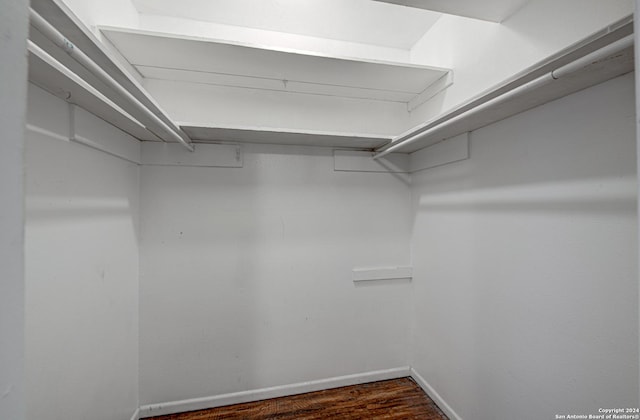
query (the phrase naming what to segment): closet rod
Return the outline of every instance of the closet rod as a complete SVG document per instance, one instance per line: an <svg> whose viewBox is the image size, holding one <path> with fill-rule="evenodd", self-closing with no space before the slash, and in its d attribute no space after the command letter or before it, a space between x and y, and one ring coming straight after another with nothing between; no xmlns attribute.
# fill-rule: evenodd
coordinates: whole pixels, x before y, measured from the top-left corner
<svg viewBox="0 0 640 420"><path fill-rule="evenodd" d="M152 112L128 91L124 88L105 71L93 61L39 14L30 8L30 23L47 38L64 51L77 62L84 67L110 88L114 90L120 95L124 97L141 113L164 130L168 136L177 141L192 152L195 150L192 144L188 143L169 126L156 115Z"/></svg>
<svg viewBox="0 0 640 420"><path fill-rule="evenodd" d="M577 71L593 63L595 63L625 49L633 46L634 40L634 35L629 35L623 38L567 64L549 72L538 78L524 84L516 87L496 97L489 98L470 109L456 115L452 115L439 123L423 131L418 132L379 148L373 158L378 159L403 147L430 135L435 132L466 118L470 117L485 110L485 109L507 101L517 96L524 95L545 85Z"/></svg>

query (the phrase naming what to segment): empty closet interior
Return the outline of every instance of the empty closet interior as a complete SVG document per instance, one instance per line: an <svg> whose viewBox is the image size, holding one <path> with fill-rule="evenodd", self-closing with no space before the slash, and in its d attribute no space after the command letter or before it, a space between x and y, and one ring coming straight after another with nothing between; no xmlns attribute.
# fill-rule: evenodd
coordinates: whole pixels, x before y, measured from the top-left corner
<svg viewBox="0 0 640 420"><path fill-rule="evenodd" d="M25 391L27 419L129 420L411 375L450 419L460 420L549 419L568 414L601 414L600 409L638 407L638 259L633 0L563 0L419 1L399 0L32 0L29 12L27 118L25 136Z"/></svg>

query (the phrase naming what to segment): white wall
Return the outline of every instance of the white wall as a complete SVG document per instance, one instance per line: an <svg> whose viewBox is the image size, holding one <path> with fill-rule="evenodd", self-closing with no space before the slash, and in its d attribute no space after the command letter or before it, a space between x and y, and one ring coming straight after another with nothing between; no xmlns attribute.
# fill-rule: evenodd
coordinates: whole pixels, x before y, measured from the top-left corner
<svg viewBox="0 0 640 420"><path fill-rule="evenodd" d="M27 69L26 50L26 40L28 32L28 2L24 0L0 0L0 27L2 31L0 38L0 125L2 129L0 139L0 195L2 199L2 207L0 211L0 419L23 420L25 415L24 367L24 221L23 143L26 106L26 73Z"/></svg>
<svg viewBox="0 0 640 420"><path fill-rule="evenodd" d="M138 218L139 170L137 165L69 141L69 108L66 103L30 84L29 92L28 129L26 139L26 304L27 419L80 420L129 420L138 406ZM92 133L84 133L94 142L123 140L136 141L88 113L78 112L76 116L76 127L93 128Z"/></svg>
<svg viewBox="0 0 640 420"><path fill-rule="evenodd" d="M454 69L454 84L422 106L412 111L408 128L424 122L438 114L455 106L486 90L538 62L620 19L633 13L633 0L530 0L524 7L500 24L444 14L411 50L411 62Z"/></svg>
<svg viewBox="0 0 640 420"><path fill-rule="evenodd" d="M168 402L397 367L407 366L411 283L404 281L375 282L357 287L351 280L351 268L407 264L410 226L410 186L393 174L334 172L332 149L256 145L244 147L244 168L214 168L166 166L143 166L141 177L141 231L140 384L142 404Z"/></svg>
<svg viewBox="0 0 640 420"><path fill-rule="evenodd" d="M638 297L635 136L633 74L629 74L478 130L471 134L471 159L419 173L414 177L412 258L414 266L415 311L412 365L463 420L551 419L556 414L596 414L599 407L638 407Z"/></svg>

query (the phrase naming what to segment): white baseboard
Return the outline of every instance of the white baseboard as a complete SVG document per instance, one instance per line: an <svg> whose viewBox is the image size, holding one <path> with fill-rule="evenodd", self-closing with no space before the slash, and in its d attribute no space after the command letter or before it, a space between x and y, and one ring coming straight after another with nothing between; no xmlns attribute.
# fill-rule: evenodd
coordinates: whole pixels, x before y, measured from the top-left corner
<svg viewBox="0 0 640 420"><path fill-rule="evenodd" d="M163 403L145 405L140 407L139 414L140 418L178 413L205 409L234 404L257 401L267 399L295 395L310 392L383 380L412 376L412 370L408 366L397 368L349 375L293 384L232 393L200 398Z"/></svg>
<svg viewBox="0 0 640 420"><path fill-rule="evenodd" d="M139 420L140 418L140 410L138 407L138 410L137 408L131 418L131 420Z"/></svg>
<svg viewBox="0 0 640 420"><path fill-rule="evenodd" d="M463 420L446 402L435 390L414 368L410 368L411 376L416 382L424 391L438 406L450 420Z"/></svg>

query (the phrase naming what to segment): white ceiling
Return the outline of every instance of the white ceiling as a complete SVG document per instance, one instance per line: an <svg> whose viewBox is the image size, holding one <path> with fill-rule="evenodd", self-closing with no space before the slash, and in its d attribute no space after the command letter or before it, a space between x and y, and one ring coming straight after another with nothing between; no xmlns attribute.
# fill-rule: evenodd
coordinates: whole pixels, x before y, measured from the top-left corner
<svg viewBox="0 0 640 420"><path fill-rule="evenodd" d="M422 9L457 15L496 22L500 22L504 20L524 5L529 0L429 0L373 0L378 2L382 2Z"/></svg>
<svg viewBox="0 0 640 420"><path fill-rule="evenodd" d="M400 7L396 5L368 0L179 0L132 0L139 12L145 14L165 15L208 22L323 38L403 49L409 49L427 32L440 16L437 12L415 8Z"/></svg>

